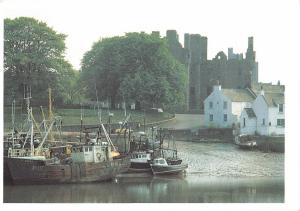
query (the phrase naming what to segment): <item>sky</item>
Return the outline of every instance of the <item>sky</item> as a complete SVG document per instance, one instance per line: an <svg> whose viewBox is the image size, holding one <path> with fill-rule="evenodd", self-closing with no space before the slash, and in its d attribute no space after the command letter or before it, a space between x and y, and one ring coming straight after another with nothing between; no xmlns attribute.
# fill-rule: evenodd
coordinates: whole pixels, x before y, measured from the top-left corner
<svg viewBox="0 0 300 211"><path fill-rule="evenodd" d="M147 33L160 30L161 36L165 36L166 30L175 29L179 35L180 42L183 44L184 33L196 33L208 37L208 59L212 58L220 51L224 51L227 55L227 49L232 46L235 53L246 53L248 36L254 36L254 47L259 65L259 81L276 83L280 79L282 84L287 83L286 69L287 65L284 59L288 54L292 60L295 55L289 55L288 51L296 45L296 41L300 36L295 30L299 25L300 4L298 0L214 0L203 1L199 0L153 0L149 1L141 0L86 0L82 1L60 0L0 0L4 18L13 18L21 16L33 17L44 22L58 32L67 35L66 42L67 49L65 56L75 69L80 69L80 63L84 53L91 49L92 44L102 38L123 35L127 32L138 32L143 31Z"/></svg>

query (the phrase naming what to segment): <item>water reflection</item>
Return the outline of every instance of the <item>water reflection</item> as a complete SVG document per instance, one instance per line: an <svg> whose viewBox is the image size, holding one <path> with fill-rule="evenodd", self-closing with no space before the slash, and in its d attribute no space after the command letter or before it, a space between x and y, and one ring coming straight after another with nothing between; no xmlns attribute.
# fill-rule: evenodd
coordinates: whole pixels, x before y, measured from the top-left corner
<svg viewBox="0 0 300 211"><path fill-rule="evenodd" d="M185 177L173 177L169 178L163 177L119 178L117 182L63 185L41 185L19 186L8 185L4 187L4 202L45 202L49 203L53 202L82 203L87 202L91 203L124 202L136 203L159 202L198 202L196 203L204 202L208 203L215 202L237 202L241 203L246 202L284 202L284 182L283 178L234 178L212 177L202 177L198 175L188 175Z"/></svg>

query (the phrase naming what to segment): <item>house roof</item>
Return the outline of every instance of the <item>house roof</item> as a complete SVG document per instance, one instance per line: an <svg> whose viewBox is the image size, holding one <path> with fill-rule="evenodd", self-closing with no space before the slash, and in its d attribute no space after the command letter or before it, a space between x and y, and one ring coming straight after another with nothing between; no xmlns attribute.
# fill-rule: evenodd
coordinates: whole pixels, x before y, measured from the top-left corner
<svg viewBox="0 0 300 211"><path fill-rule="evenodd" d="M284 94L282 93L264 93L264 98L269 107L272 106L277 106L279 104L284 104Z"/></svg>
<svg viewBox="0 0 300 211"><path fill-rule="evenodd" d="M251 88L257 95L260 94L261 89L263 89L265 93L284 93L285 87L284 85L273 85L270 83L255 83L251 85Z"/></svg>
<svg viewBox="0 0 300 211"><path fill-rule="evenodd" d="M248 90L244 89L222 89L222 91L223 95L227 96L233 102L251 102L255 99L254 97Z"/></svg>
<svg viewBox="0 0 300 211"><path fill-rule="evenodd" d="M256 116L252 108L244 108L249 118L256 118Z"/></svg>
<svg viewBox="0 0 300 211"><path fill-rule="evenodd" d="M285 86L283 85L273 85L270 83L256 83L251 85L251 89L256 95L260 95L262 89L264 93L264 98L266 102L269 107L276 106L279 104L284 104L284 96Z"/></svg>

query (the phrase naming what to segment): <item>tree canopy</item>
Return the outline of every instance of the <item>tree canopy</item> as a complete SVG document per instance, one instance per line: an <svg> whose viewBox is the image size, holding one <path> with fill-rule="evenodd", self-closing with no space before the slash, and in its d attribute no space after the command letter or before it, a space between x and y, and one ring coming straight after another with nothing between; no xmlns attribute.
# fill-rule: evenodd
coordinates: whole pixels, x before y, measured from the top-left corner
<svg viewBox="0 0 300 211"><path fill-rule="evenodd" d="M22 98L23 94L24 85L30 86L32 91L33 100L40 103L47 100L47 96L46 91L48 87L51 87L57 101L63 101L63 87L58 83L65 83L66 77L70 77L74 76L73 69L71 65L64 59L65 43L64 43L66 36L63 34L58 33L44 23L33 18L25 17L20 17L13 19L4 19L4 26L4 88L5 100L12 100L9 98Z"/></svg>
<svg viewBox="0 0 300 211"><path fill-rule="evenodd" d="M128 102L134 102L144 108L155 107L171 108L175 105L184 105L185 99L186 68L176 60L169 51L166 40L156 35L151 35L143 33L127 33L125 36L102 39L95 43L90 51L86 52L82 60L81 75L81 79L87 85L88 94L91 98L95 98L95 88L97 88L97 92L101 100L110 100L112 107L115 103L124 101Z"/></svg>

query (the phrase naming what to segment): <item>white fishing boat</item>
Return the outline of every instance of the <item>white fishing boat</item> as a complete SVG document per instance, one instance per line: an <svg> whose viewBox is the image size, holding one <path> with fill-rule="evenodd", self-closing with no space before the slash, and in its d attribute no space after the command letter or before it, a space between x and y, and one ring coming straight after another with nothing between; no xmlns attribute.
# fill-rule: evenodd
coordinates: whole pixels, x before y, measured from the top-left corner
<svg viewBox="0 0 300 211"><path fill-rule="evenodd" d="M154 162L150 164L152 171L153 174L156 175L175 174L177 174L184 173L187 168L188 168L188 164L184 164L180 162L182 162L182 160L177 160L177 162L174 162L174 160L168 162L168 159L166 159L162 157L158 158L156 158L152 161Z"/></svg>

